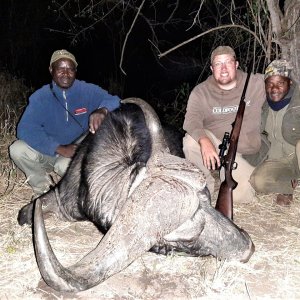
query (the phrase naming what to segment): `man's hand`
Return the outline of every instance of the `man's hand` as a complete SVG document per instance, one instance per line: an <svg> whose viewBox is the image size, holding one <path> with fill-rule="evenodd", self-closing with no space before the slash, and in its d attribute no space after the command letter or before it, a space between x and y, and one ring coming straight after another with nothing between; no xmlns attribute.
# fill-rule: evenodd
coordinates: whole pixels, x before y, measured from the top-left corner
<svg viewBox="0 0 300 300"><path fill-rule="evenodd" d="M96 110L90 115L89 120L89 131L94 134L96 131L100 126L103 121L108 113L108 111L105 107Z"/></svg>
<svg viewBox="0 0 300 300"><path fill-rule="evenodd" d="M201 137L198 142L200 145L203 162L204 165L207 169L212 170L210 169L215 170L217 164L217 167L220 167L220 159L215 147L212 143L210 139L207 137Z"/></svg>
<svg viewBox="0 0 300 300"><path fill-rule="evenodd" d="M68 144L70 145L61 145L57 147L56 152L58 154L64 157L69 158L73 157L77 148L77 145L73 144Z"/></svg>

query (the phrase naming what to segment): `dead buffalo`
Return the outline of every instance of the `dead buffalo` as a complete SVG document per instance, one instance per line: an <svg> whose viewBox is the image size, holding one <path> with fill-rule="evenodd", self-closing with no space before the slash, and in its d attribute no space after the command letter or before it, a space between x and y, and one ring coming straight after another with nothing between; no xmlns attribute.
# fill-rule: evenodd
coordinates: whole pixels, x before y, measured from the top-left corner
<svg viewBox="0 0 300 300"><path fill-rule="evenodd" d="M130 98L122 101L124 103L134 103L141 107L144 113L147 127L143 121L122 108L109 114L95 135L89 135L79 148L66 174L57 186L35 201L33 228L35 253L41 275L47 284L58 291L81 291L93 287L122 270L148 250L161 254L166 254L171 251L181 251L193 256L205 256L210 255L223 259L236 259L246 263L254 251L254 246L248 234L225 217L211 206L210 197L203 174L192 164L184 159L170 154L156 113L146 102L137 98ZM42 214L54 213L63 220L70 221L90 220L105 234L96 248L71 267L67 268L63 267L54 255L48 240ZM28 204L19 213L19 224L28 223L32 220L30 214L32 204Z"/></svg>

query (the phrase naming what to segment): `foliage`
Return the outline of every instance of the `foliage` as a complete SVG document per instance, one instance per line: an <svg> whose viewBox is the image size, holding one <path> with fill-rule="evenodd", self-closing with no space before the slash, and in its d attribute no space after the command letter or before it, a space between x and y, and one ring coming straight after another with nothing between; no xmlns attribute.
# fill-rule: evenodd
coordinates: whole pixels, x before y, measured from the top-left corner
<svg viewBox="0 0 300 300"><path fill-rule="evenodd" d="M190 56L207 58L211 49L221 44L227 44L233 47L243 60L256 53L258 58L266 54L262 44L268 43L265 39L268 34L269 21L264 1L259 0L242 2L237 0L199 1L192 1L187 2L175 0L169 1L167 6L161 1L139 1L135 0L119 1L102 1L98 2L82 1L71 1L57 0L52 2L50 8L64 26L60 28L60 33L64 33L74 44L90 36L97 36L97 32L101 32L105 26L111 32L111 36L106 36L112 40L112 45L120 63L120 69L130 58L130 63L134 63L134 57L130 53L136 49L130 45L130 41L139 41L139 47L147 47L152 49L156 55L164 50L180 43L180 39L191 37L199 32L204 33L205 37L193 42L186 44L181 54ZM221 26L220 30L210 31L214 28ZM222 29L222 25L231 25L228 27ZM143 28L143 33L136 28ZM200 56L203 51L206 57Z"/></svg>
<svg viewBox="0 0 300 300"><path fill-rule="evenodd" d="M164 86L165 90L175 90L179 81L191 84L207 79L205 75L209 72L209 59L211 51L222 43L234 47L242 69L245 69L252 57L255 57L255 71L262 72L266 62L266 54L270 55L272 44L268 44L269 32L269 18L265 2L261 0L249 1L228 0L206 1L186 1L172 0L167 3L163 1L128 0L124 1L97 1L55 0L49 5L49 9L59 22L53 25L52 31L58 34L63 35L74 45L80 46L82 42L94 44L101 52L104 43L111 51L106 57L113 62L110 66L110 75L106 77L110 91L116 92L122 97L136 95L143 97L138 89L145 82L152 83L159 78L159 69L163 64L160 56L173 47L172 54L168 56L170 62L175 57L168 67L171 71L178 62L186 61L173 77L174 82ZM198 60L200 65L205 66L205 71L195 75L190 67L189 74L183 74L183 70L188 70L187 65L193 60ZM157 89L154 98L164 99ZM98 38L102 41L99 47L95 43ZM196 40L191 40L198 35L202 35ZM181 107L176 107L177 111L181 111ZM166 69L165 75L169 72L164 65ZM150 88L146 83L145 88ZM185 44L184 39L188 39ZM167 80L171 80L169 75ZM111 76L112 80L108 80Z"/></svg>
<svg viewBox="0 0 300 300"><path fill-rule="evenodd" d="M0 138L1 142L0 147L0 175L6 174L9 179L8 181L9 183L11 178L16 177L16 171L11 161L9 160L8 149L9 146L15 138L15 132L17 123L26 104L26 100L29 94L32 92L32 88L28 88L24 83L24 79L16 78L6 71L2 71L0 74L0 104L1 108L0 117Z"/></svg>
<svg viewBox="0 0 300 300"><path fill-rule="evenodd" d="M289 0L255 0L251 1L229 0L154 1L134 0L116 1L106 0L97 1L81 0L55 0L42 3L48 6L48 10L31 1L31 7L21 1L11 1L10 14L2 13L3 24L7 23L9 28L3 27L11 37L16 27L27 28L30 20L30 9L34 12L37 24L41 18L48 22L38 25L34 23L34 28L43 28L43 33L49 42L51 36L51 47L70 47L80 61L79 75L84 74L83 80L98 83L110 92L123 97L136 96L151 100L156 99L165 114L164 118L181 129L186 102L180 91L185 82L193 87L196 82L204 81L209 71L209 59L211 51L220 44L230 45L235 49L241 68L245 70L253 56L255 60L255 72L262 72L269 61L282 55L286 58L290 58L295 66L300 66L298 55L300 25L299 10L299 1ZM20 66L16 61L29 62L31 66L25 70L34 70L35 77L42 78L38 66L49 76L46 63L42 65L38 50L43 47L33 47L30 43L42 38L40 34L32 34L32 39L28 38L29 33L26 28L26 36L22 30L18 30L17 40L22 42L21 35L28 43L21 45L12 39L5 39L3 54L11 55L4 62L13 62L14 75ZM177 94L172 103L164 97L168 90ZM20 51L26 46L34 51L30 58ZM46 54L50 50L45 38L42 43ZM299 78L299 68L295 68L295 78ZM168 58L168 65L163 64L163 58ZM7 107L2 105L7 116L12 114L7 112ZM198 68L191 68L193 60ZM17 27L14 20L20 20ZM88 77L93 73L97 78ZM146 96L152 91L151 97ZM19 16L22 12L25 18ZM55 38L58 42L53 45Z"/></svg>
<svg viewBox="0 0 300 300"><path fill-rule="evenodd" d="M25 80L14 77L7 72L3 71L0 74L0 104L1 108L0 119L0 124L1 136L2 138L7 135L14 134L17 122L26 104L26 100L28 96L32 91L32 89L25 86L24 81Z"/></svg>
<svg viewBox="0 0 300 300"><path fill-rule="evenodd" d="M159 111L161 115L161 119L166 123L173 126L181 131L182 131L182 126L184 119L186 108L188 98L191 90L190 85L188 82L183 82L179 87L175 89L175 94L176 96L173 102L169 103L158 102L157 107L157 111Z"/></svg>

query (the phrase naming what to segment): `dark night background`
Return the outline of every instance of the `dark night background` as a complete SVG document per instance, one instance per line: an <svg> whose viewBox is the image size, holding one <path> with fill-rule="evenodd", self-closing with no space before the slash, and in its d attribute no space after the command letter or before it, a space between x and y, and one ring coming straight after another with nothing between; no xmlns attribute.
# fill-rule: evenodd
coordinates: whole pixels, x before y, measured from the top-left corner
<svg viewBox="0 0 300 300"><path fill-rule="evenodd" d="M120 81L125 80L124 96L146 96L147 90L156 89L153 84L169 84L174 82L178 84L192 78L197 80L197 65L190 65L183 61L179 61L182 57L171 57L158 60L157 54L152 51L150 41L151 33L147 25L142 20L138 20L134 29L129 38L124 57L124 66L127 76L121 74L119 67L120 50L125 36L118 35L118 31L121 25L119 20L115 20L115 25L110 19L105 25L101 23L95 26L94 30L89 31L84 37L82 36L74 43L69 36L58 31L68 30L69 25L62 16L54 12L50 1L40 0L17 0L13 1L5 0L1 2L1 56L0 63L1 69L5 69L18 76L24 77L29 84L38 87L48 82L50 78L48 71L50 57L54 50L65 48L73 53L79 63L78 72L78 78L108 87L109 78L114 77ZM164 30L158 29L158 33L161 38L167 40L165 50L186 38L192 35L192 31L182 36L188 25L183 19L178 21L178 24L167 26ZM128 29L135 14L130 14L125 22L128 27L123 29L125 34ZM163 12L166 19L168 11ZM83 25L86 20L79 20ZM184 7L180 13L184 14Z"/></svg>
<svg viewBox="0 0 300 300"><path fill-rule="evenodd" d="M247 36L242 40L230 30L209 34L182 47L159 59L156 46L163 52L186 40L219 24L230 23L227 3L232 1L223 1L223 6L218 9L222 17L216 17L217 8L214 1L206 1L206 5L201 9L201 23L191 26L199 6L200 1L179 1L179 5L170 22L169 18L174 8L173 1L155 1L155 9L147 0L128 39L122 65L127 75L122 74L119 66L123 42L135 16L136 10L120 7L108 15L103 22L100 22L74 39L74 33L88 26L94 21L90 18L91 12L99 18L107 13L111 7L93 7L93 10L79 16L74 17L78 12L76 3L83 7L87 3L96 3L85 0L72 1L38 0L2 0L0 5L1 9L0 28L1 43L0 54L0 71L6 71L19 78L24 78L25 84L36 89L50 82L51 78L48 70L50 58L53 52L58 49L66 49L74 54L79 64L76 78L97 84L113 94L118 94L121 98L130 97L141 97L154 106L161 116L161 108L165 109L169 105L175 112L169 111L169 117L181 110L183 116L184 105L190 90L197 82L205 79L209 73L209 57L212 50L221 43L226 43L234 47L239 44L238 57L243 49L243 42L248 48ZM241 15L244 10L245 1L235 1L241 3L240 8L236 6ZM58 9L66 2L65 10ZM135 7L140 5L141 1L136 1ZM151 22L153 31L150 30L149 21ZM245 51L241 57L245 58ZM110 1L108 5L116 2ZM222 13L221 8L227 13Z"/></svg>

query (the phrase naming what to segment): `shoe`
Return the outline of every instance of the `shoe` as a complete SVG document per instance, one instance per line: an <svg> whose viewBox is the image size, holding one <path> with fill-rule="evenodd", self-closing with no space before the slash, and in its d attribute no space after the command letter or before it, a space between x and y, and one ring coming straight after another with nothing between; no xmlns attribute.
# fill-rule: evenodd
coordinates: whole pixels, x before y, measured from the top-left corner
<svg viewBox="0 0 300 300"><path fill-rule="evenodd" d="M291 179L291 184L293 189L296 189L297 185L298 186L300 182L298 179L293 179L292 181Z"/></svg>
<svg viewBox="0 0 300 300"><path fill-rule="evenodd" d="M291 194L278 194L276 199L276 203L281 206L290 206L293 201L293 195Z"/></svg>

